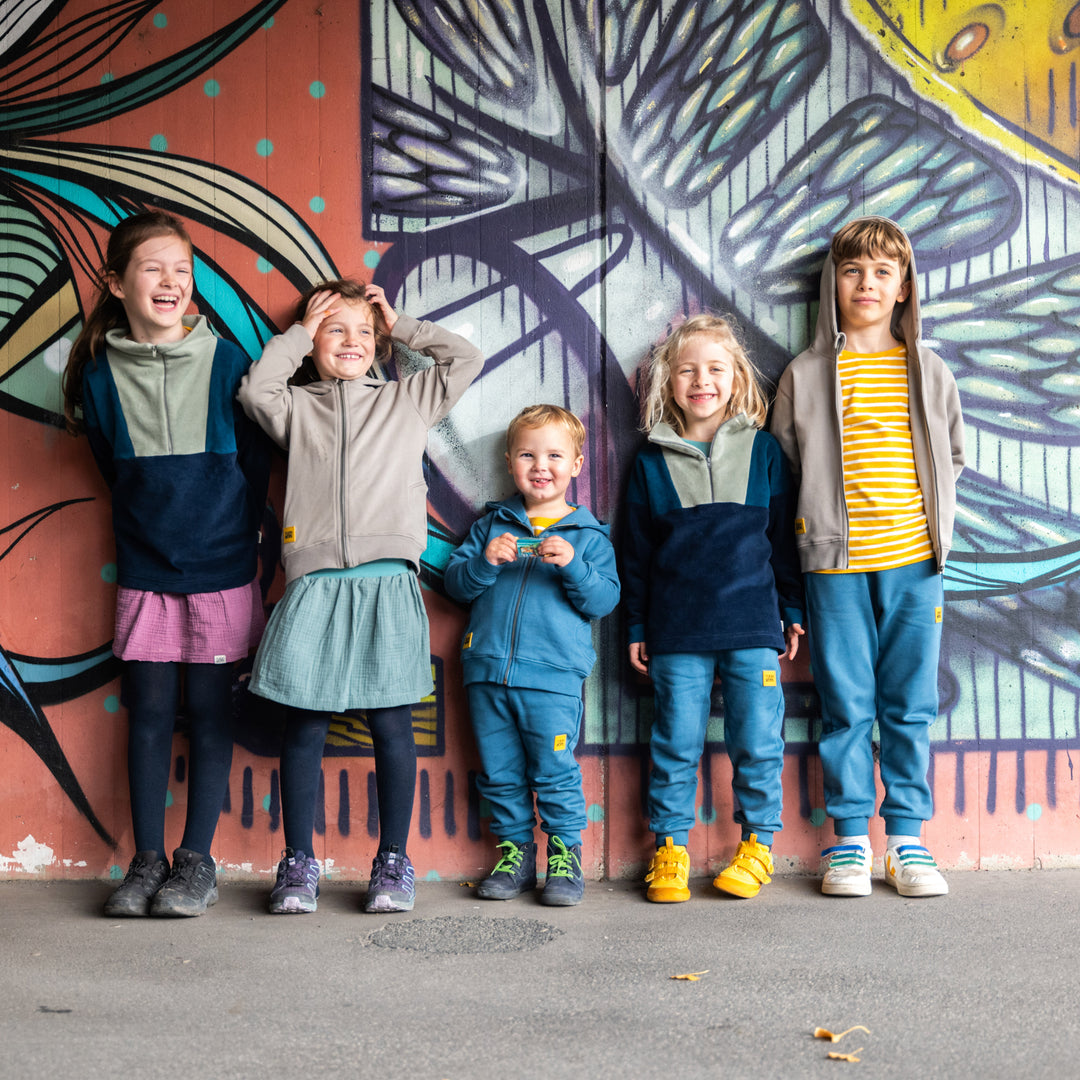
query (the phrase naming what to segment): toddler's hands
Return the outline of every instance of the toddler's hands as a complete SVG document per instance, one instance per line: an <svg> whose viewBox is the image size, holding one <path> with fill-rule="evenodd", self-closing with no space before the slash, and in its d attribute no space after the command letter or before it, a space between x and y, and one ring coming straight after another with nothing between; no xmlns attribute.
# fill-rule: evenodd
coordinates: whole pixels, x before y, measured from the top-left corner
<svg viewBox="0 0 1080 1080"><path fill-rule="evenodd" d="M320 290L310 298L301 323L308 332L313 341L317 331L323 320L337 311L340 298L336 293L326 290Z"/></svg>
<svg viewBox="0 0 1080 1080"><path fill-rule="evenodd" d="M788 660L793 660L797 654L799 643L797 639L805 634L803 627L799 624L791 624L785 629L784 633L788 648L785 655Z"/></svg>
<svg viewBox="0 0 1080 1080"><path fill-rule="evenodd" d="M513 534L506 532L495 537L490 541L485 550L484 555L489 564L496 566L515 561L517 557L517 548L516 539Z"/></svg>
<svg viewBox="0 0 1080 1080"><path fill-rule="evenodd" d="M573 546L563 538L555 535L541 539L537 549L537 554L546 564L564 567L573 560L575 553Z"/></svg>
<svg viewBox="0 0 1080 1080"><path fill-rule="evenodd" d="M629 649L629 657L631 665L637 672L644 675L648 675L648 656L646 650L646 646L644 642L635 642L630 644Z"/></svg>
<svg viewBox="0 0 1080 1080"><path fill-rule="evenodd" d="M371 283L366 289L365 297L372 306L378 308L382 317L388 333L397 321L398 315L388 301L382 288Z"/></svg>

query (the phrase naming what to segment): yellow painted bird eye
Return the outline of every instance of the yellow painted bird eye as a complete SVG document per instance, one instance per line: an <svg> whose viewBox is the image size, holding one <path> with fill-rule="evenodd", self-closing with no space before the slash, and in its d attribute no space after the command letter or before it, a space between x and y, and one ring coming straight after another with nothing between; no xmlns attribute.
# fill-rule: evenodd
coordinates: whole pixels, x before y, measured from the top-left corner
<svg viewBox="0 0 1080 1080"><path fill-rule="evenodd" d="M975 56L983 47L989 39L990 33L989 27L984 23L979 22L970 24L955 34L944 50L944 57L947 64L951 67L961 64Z"/></svg>

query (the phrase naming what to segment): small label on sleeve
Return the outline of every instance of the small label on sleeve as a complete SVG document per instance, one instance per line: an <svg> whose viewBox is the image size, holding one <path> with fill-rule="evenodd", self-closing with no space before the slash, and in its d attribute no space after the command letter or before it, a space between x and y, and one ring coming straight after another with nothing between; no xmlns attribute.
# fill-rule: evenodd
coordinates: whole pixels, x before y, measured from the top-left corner
<svg viewBox="0 0 1080 1080"><path fill-rule="evenodd" d="M806 524L804 518L797 518L795 521L795 533L798 535L806 535Z"/></svg>
<svg viewBox="0 0 1080 1080"><path fill-rule="evenodd" d="M471 648L473 634L469 631L465 636L462 643L462 648L467 649Z"/></svg>
<svg viewBox="0 0 1080 1080"><path fill-rule="evenodd" d="M295 526L284 527L283 534L283 543L291 543L295 542Z"/></svg>
<svg viewBox="0 0 1080 1080"><path fill-rule="evenodd" d="M940 606L936 606L934 610L935 618L935 623L943 623L943 608Z"/></svg>

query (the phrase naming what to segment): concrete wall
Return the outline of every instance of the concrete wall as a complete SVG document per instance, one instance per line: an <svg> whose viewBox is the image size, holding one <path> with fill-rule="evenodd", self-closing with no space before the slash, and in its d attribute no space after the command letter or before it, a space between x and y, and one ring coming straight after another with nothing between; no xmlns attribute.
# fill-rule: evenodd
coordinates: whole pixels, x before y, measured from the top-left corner
<svg viewBox="0 0 1080 1080"><path fill-rule="evenodd" d="M438 691L414 713L421 768L411 853L421 876L472 877L492 858L456 653L464 613L441 594L441 566L483 501L508 491L498 443L507 420L526 402L565 402L589 427L586 465L573 496L612 520L623 476L636 444L633 370L672 320L703 307L737 314L759 366L773 378L808 339L817 272L831 231L856 213L886 213L906 225L915 244L927 332L958 378L970 435L954 555L950 566L932 775L937 811L926 835L946 867L1018 867L1080 864L1080 781L1074 770L1080 708L1079 526L1073 484L1080 424L1080 201L1078 197L1080 9L1072 0L926 5L916 0L780 0L506 3L405 0L121 4L21 0L0 19L0 810L0 875L118 876L131 855L119 670L110 653L115 572L107 495L84 444L61 431L59 378L110 223L135 206L162 204L190 220L198 251L197 306L254 356L310 280L341 274L374 277L401 308L470 335L490 358L484 374L430 441L430 546L424 568ZM601 624L580 749L590 810L585 856L594 874L639 874L650 850L641 804L651 697L628 673L617 617ZM282 846L273 724L248 699L238 674L235 764L213 854L228 871L268 874ZM342 720L328 744L317 854L344 877L365 876L374 849L373 780L365 729ZM782 867L814 867L825 843L813 683L802 661L786 669L785 828L775 843ZM691 853L699 872L728 858L736 840L720 697L709 734ZM182 829L187 743L179 724L170 794L170 844ZM264 569L268 605L281 594L271 541ZM272 540L282 502L278 480L266 516Z"/></svg>

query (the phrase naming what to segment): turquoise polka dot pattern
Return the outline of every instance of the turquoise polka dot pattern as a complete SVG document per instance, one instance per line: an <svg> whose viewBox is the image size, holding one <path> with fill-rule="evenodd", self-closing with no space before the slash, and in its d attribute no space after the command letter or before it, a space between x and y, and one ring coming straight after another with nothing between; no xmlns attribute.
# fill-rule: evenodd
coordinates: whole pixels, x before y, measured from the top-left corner
<svg viewBox="0 0 1080 1080"><path fill-rule="evenodd" d="M150 148L156 152L165 152L168 148L168 142L166 137L162 134L155 134L150 141Z"/></svg>
<svg viewBox="0 0 1080 1080"><path fill-rule="evenodd" d="M262 274L267 274L272 272L273 268L272 264L268 262L265 258L260 256L257 260L256 267L258 272Z"/></svg>
<svg viewBox="0 0 1080 1080"><path fill-rule="evenodd" d="M262 808L264 812L269 812L270 806L270 796L268 793L262 800Z"/></svg>
<svg viewBox="0 0 1080 1080"><path fill-rule="evenodd" d="M1026 811L1026 815L1030 821L1037 821L1042 817L1043 809L1041 805L1037 803L1032 803L1027 806Z"/></svg>
<svg viewBox="0 0 1080 1080"><path fill-rule="evenodd" d="M118 695L108 695L103 702L103 706L106 711L113 714L117 713L120 708L120 701Z"/></svg>
<svg viewBox="0 0 1080 1080"><path fill-rule="evenodd" d="M715 806L710 810L708 815L705 815L703 806L697 807L697 818L700 823L707 826L714 824L717 819L717 812Z"/></svg>
<svg viewBox="0 0 1080 1080"><path fill-rule="evenodd" d="M373 269L377 267L380 261L381 257L379 252L374 250L370 250L365 253L363 260L365 267L369 269Z"/></svg>
<svg viewBox="0 0 1080 1080"><path fill-rule="evenodd" d="M320 81L313 81L309 87L309 92L312 97L316 99L319 99L325 96L326 92L325 84Z"/></svg>
<svg viewBox="0 0 1080 1080"><path fill-rule="evenodd" d="M256 145L256 153L262 157L268 157L273 153L274 147L272 141L268 139L260 139Z"/></svg>
<svg viewBox="0 0 1080 1080"><path fill-rule="evenodd" d="M588 806L586 813L588 821L596 823L604 820L605 815L603 806L593 803Z"/></svg>
<svg viewBox="0 0 1080 1080"><path fill-rule="evenodd" d="M309 208L315 213L322 213L325 209L326 205L325 201L322 197L316 196L309 201Z"/></svg>
<svg viewBox="0 0 1080 1080"><path fill-rule="evenodd" d="M810 817L810 822L813 826L818 827L822 826L825 822L826 818L826 814L823 808L818 807L811 810Z"/></svg>
<svg viewBox="0 0 1080 1080"><path fill-rule="evenodd" d="M163 29L167 27L168 23L168 18L164 13L160 13L155 14L153 20L153 25L158 29Z"/></svg>
<svg viewBox="0 0 1080 1080"><path fill-rule="evenodd" d="M117 568L115 563L107 563L101 568L100 575L104 582L111 584L117 582Z"/></svg>
<svg viewBox="0 0 1080 1080"><path fill-rule="evenodd" d="M214 79L208 79L203 86L204 93L209 97L217 97L221 91L220 83Z"/></svg>
<svg viewBox="0 0 1080 1080"><path fill-rule="evenodd" d="M104 85L113 81L114 77L111 72L107 72L101 76L100 80L100 84Z"/></svg>

